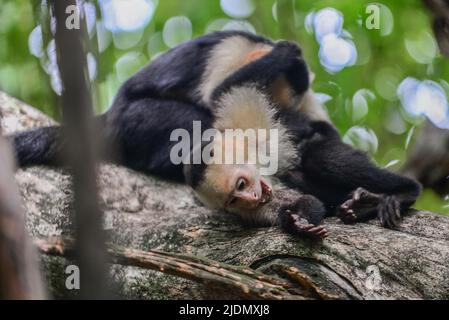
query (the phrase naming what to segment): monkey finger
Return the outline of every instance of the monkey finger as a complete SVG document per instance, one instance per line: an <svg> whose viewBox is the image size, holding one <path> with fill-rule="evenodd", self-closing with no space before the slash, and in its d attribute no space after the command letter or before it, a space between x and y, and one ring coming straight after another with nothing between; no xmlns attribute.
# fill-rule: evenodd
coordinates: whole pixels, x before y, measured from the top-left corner
<svg viewBox="0 0 449 320"><path fill-rule="evenodd" d="M379 206L378 209L378 213L377 213L379 221L380 221L381 226L385 227L385 219L382 206Z"/></svg>
<svg viewBox="0 0 449 320"><path fill-rule="evenodd" d="M398 224L395 213L394 200L392 197L388 197L386 200L385 209L387 213L387 217L388 225L391 227L396 227Z"/></svg>
<svg viewBox="0 0 449 320"><path fill-rule="evenodd" d="M316 233L317 235L323 238L327 237L328 236L328 232L326 228L325 230L324 227L322 230Z"/></svg>
<svg viewBox="0 0 449 320"><path fill-rule="evenodd" d="M385 221L386 223L385 227L390 229L394 229L396 225L394 219L394 214L391 208L391 202L388 202L384 208Z"/></svg>
<svg viewBox="0 0 449 320"><path fill-rule="evenodd" d="M396 227L398 227L400 223L401 218L400 213L400 205L399 201L397 201L396 197L391 197L391 213L390 213L395 226Z"/></svg>
<svg viewBox="0 0 449 320"><path fill-rule="evenodd" d="M395 214L399 221L401 218L401 207L399 201L395 201Z"/></svg>
<svg viewBox="0 0 449 320"><path fill-rule="evenodd" d="M312 224L295 223L295 226L299 229L305 231L309 231L314 227L316 226Z"/></svg>
<svg viewBox="0 0 449 320"><path fill-rule="evenodd" d="M364 189L360 188L357 188L353 195L353 199L357 201L358 200L361 198L364 193Z"/></svg>
<svg viewBox="0 0 449 320"><path fill-rule="evenodd" d="M324 230L325 230L323 226L318 226L314 227L308 230L308 232L315 233L313 234L318 234Z"/></svg>

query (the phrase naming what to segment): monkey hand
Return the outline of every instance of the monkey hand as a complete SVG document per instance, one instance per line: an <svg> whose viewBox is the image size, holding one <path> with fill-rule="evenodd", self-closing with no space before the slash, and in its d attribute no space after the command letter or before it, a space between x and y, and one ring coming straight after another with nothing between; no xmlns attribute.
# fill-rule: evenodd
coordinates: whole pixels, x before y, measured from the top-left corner
<svg viewBox="0 0 449 320"><path fill-rule="evenodd" d="M322 239L328 236L328 231L321 225L319 225L324 215L324 209L321 203L315 198L311 196L302 196L299 200L292 205L281 207L279 214L279 223L282 229L291 234L314 239Z"/></svg>
<svg viewBox="0 0 449 320"><path fill-rule="evenodd" d="M294 43L287 41L279 41L272 50L270 54L276 57L277 63L282 64L288 69L302 56L301 49Z"/></svg>

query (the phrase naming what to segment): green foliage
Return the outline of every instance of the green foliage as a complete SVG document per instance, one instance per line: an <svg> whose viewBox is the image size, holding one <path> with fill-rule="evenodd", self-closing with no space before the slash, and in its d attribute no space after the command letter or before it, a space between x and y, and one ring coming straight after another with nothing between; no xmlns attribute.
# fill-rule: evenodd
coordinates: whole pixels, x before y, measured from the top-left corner
<svg viewBox="0 0 449 320"><path fill-rule="evenodd" d="M365 8L374 1L360 0L313 0L307 1L277 0L248 1L254 5L254 10L244 21L252 26L257 33L276 39L284 38L294 40L301 44L307 61L315 75L313 87L316 92L328 95L332 99L325 103L333 121L347 141L371 152L378 165L398 169L404 163L410 138L418 134L422 119L409 119L404 112L397 95L397 87L407 77L433 80L448 90L449 62L436 51L436 43L433 37L429 16L419 0L376 1L382 5L380 30L368 30L365 25L368 15ZM176 18L174 33L170 35L172 41L180 41L190 37L189 20L192 27L192 38L213 30L218 30L234 19L225 13L218 0L191 0L187 1L171 0L154 1L156 8L153 17L145 28L132 32L100 32L102 16L99 4L95 2L97 21L96 33L92 34L88 47L96 62L97 75L92 84L96 108L100 113L109 107L118 88L124 80L159 54L169 48L163 32L168 20L173 17L187 17L188 21ZM43 67L48 61L48 53L39 59L29 53L28 40L30 33L38 24L42 24L44 44L44 51L51 38L50 21L38 1L18 0L3 0L0 7L0 88L58 119L56 105L57 97L51 87L51 82ZM305 22L308 14L326 7L335 8L344 15L343 29L350 34L357 50L358 57L355 65L346 67L335 73L328 72L320 62L319 55L320 46L313 33L307 30ZM427 191L417 206L438 212L449 213L448 201L442 200ZM99 48L98 42L109 43L105 48Z"/></svg>

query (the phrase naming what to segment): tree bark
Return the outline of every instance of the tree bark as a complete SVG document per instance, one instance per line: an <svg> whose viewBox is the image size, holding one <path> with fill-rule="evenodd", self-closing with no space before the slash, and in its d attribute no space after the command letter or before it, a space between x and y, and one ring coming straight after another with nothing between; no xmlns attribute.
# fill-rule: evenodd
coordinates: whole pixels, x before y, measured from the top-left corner
<svg viewBox="0 0 449 320"><path fill-rule="evenodd" d="M122 167L111 165L102 165L99 176L100 198L112 261L111 275L121 296L127 298L176 299L231 298L340 299L449 299L449 218L432 213L413 211L406 215L398 231L380 228L378 221L363 224L345 225L335 218L326 218L325 223L330 235L323 242L314 242L285 235L277 228L246 228L232 216L208 210L197 202L188 188L143 175ZM18 171L16 175L27 213L27 225L43 253L42 258L51 291L56 298L76 297L77 292L66 289L64 268L71 263L70 242L62 240L72 235L70 177L63 170L38 167ZM3 123L9 124L9 132L49 122L44 116L17 101L0 94L0 106L5 116ZM55 236L61 238L56 242L48 239Z"/></svg>

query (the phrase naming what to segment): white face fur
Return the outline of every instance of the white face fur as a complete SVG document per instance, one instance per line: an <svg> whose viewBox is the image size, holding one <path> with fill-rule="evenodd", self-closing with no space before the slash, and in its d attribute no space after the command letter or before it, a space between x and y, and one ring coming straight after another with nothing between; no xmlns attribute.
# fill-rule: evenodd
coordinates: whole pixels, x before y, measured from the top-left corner
<svg viewBox="0 0 449 320"><path fill-rule="evenodd" d="M260 177L257 166L248 164L246 165L209 165L206 170L204 180L196 190L199 199L206 205L211 208L218 209L223 209L229 212L236 213L242 216L251 212L255 212L271 200L272 187L269 177Z"/></svg>

